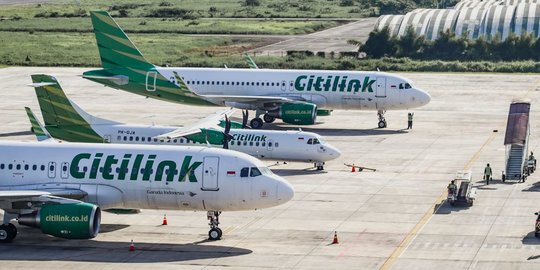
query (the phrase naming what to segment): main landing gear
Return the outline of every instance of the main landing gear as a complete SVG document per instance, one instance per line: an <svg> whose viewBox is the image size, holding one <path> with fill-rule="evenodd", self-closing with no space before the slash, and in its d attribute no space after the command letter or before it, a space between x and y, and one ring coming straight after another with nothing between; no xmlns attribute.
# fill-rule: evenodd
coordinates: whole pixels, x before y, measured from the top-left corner
<svg viewBox="0 0 540 270"><path fill-rule="evenodd" d="M220 240L222 236L222 230L218 227L219 225L219 215L222 213L219 211L208 211L207 213L207 217L209 221L209 225L211 229L210 229L208 234L209 236L209 240Z"/></svg>
<svg viewBox="0 0 540 270"><path fill-rule="evenodd" d="M275 117L272 116L265 112L266 111L257 110L256 113L256 117L251 120L250 123L250 127L253 129L260 129L264 126L264 122L269 123L271 123L275 121ZM243 114L243 123L247 123L248 118L248 116L249 118L247 109ZM261 118L261 115L263 115L263 118Z"/></svg>
<svg viewBox="0 0 540 270"><path fill-rule="evenodd" d="M384 117L385 111L378 111L377 115L378 115L379 122L378 123L378 127L381 128L385 128L387 127L387 123Z"/></svg>
<svg viewBox="0 0 540 270"><path fill-rule="evenodd" d="M8 243L13 241L17 235L17 230L16 226L11 223L7 223L9 224L4 224L0 225L0 243Z"/></svg>

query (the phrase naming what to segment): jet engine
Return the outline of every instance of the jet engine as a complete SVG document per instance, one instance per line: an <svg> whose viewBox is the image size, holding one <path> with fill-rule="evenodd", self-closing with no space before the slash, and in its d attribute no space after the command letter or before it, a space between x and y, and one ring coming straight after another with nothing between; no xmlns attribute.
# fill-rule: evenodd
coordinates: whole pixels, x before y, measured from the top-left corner
<svg viewBox="0 0 540 270"><path fill-rule="evenodd" d="M267 114L273 117L282 119L283 122L291 124L306 125L310 125L315 123L317 115L317 105L309 103L304 103L292 104L289 103L281 105L279 109L273 111L269 111Z"/></svg>
<svg viewBox="0 0 540 270"><path fill-rule="evenodd" d="M19 224L33 227L40 228L43 233L61 238L72 239L87 239L95 237L99 233L101 218L101 213L100 209L97 205L86 203L79 203L75 204L45 204L40 209L29 214L20 215L18 219Z"/></svg>

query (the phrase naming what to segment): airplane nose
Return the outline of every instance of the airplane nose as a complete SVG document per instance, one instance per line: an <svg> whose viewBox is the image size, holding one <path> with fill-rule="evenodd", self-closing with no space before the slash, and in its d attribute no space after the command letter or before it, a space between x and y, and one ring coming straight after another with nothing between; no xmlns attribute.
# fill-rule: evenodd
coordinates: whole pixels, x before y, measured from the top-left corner
<svg viewBox="0 0 540 270"><path fill-rule="evenodd" d="M338 149L334 147L329 148L331 149L331 153L330 154L333 158L337 158L341 156L341 151Z"/></svg>
<svg viewBox="0 0 540 270"><path fill-rule="evenodd" d="M419 93L419 98L418 98L420 102L421 106L428 104L431 100L431 97L427 92L420 89L418 89Z"/></svg>
<svg viewBox="0 0 540 270"><path fill-rule="evenodd" d="M279 203L281 204L285 203L289 201L293 198L295 191L294 193L294 188L286 181L281 181L278 185L277 198Z"/></svg>

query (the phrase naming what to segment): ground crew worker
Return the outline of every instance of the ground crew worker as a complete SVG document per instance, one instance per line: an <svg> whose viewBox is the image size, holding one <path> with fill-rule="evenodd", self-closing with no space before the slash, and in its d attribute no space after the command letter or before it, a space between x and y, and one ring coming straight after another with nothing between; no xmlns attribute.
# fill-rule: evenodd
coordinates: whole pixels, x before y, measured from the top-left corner
<svg viewBox="0 0 540 270"><path fill-rule="evenodd" d="M448 193L454 195L456 190L457 190L457 186L455 184L455 180L452 180L448 186L447 185Z"/></svg>
<svg viewBox="0 0 540 270"><path fill-rule="evenodd" d="M412 129L413 121L413 117L414 113L408 113L408 125L407 129Z"/></svg>
<svg viewBox="0 0 540 270"><path fill-rule="evenodd" d="M532 174L535 171L536 167L536 158L535 160L532 150L531 153L527 162L527 165L528 175Z"/></svg>
<svg viewBox="0 0 540 270"><path fill-rule="evenodd" d="M486 181L487 185L489 185L489 181L491 180L492 172L492 170L489 163L488 162L484 170L484 178Z"/></svg>

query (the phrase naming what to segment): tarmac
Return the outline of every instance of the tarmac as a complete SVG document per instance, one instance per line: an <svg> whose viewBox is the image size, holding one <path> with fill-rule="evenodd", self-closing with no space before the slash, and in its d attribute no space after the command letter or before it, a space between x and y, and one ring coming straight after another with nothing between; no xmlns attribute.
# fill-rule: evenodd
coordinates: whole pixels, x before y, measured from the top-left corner
<svg viewBox="0 0 540 270"><path fill-rule="evenodd" d="M509 104L515 98L531 99L531 138L529 150L539 152L539 113L538 106L540 75L527 74L401 73L432 95L432 101L427 106L414 110L414 128L406 131L407 111L391 111L386 114L388 128L378 130L376 112L334 111L331 116L317 118L319 123L301 129L319 133L343 152L340 158L326 164L325 171L315 171L310 164L266 162L274 172L286 178L297 190L293 200L281 206L257 211L225 212L220 217L224 238L215 242L207 241L208 226L205 212L143 210L138 214L121 214L103 213L101 233L93 240L67 240L46 236L36 229L19 226L19 235L13 243L0 245L0 262L5 269L224 269L530 269L540 269L540 239L534 238L535 212L539 210L540 194L539 173L531 175L525 183L501 182L500 175L504 167L505 149L503 142ZM40 116L33 88L27 86L33 73L49 73L57 77L70 98L91 114L118 121L136 124L188 124L222 108L195 107L157 101L105 87L81 78L84 68L11 67L0 69L0 140L33 140L23 106L30 106ZM457 171L470 169L479 192L472 208L453 208L445 203L446 187ZM488 161L494 169L494 182L488 185L482 180L483 168ZM352 173L343 163L352 163L378 170ZM283 124L278 121L267 128L290 129L299 127ZM128 252L131 239L135 242L136 251ZM161 226L163 214L167 214L168 226ZM336 230L340 244L331 244Z"/></svg>

